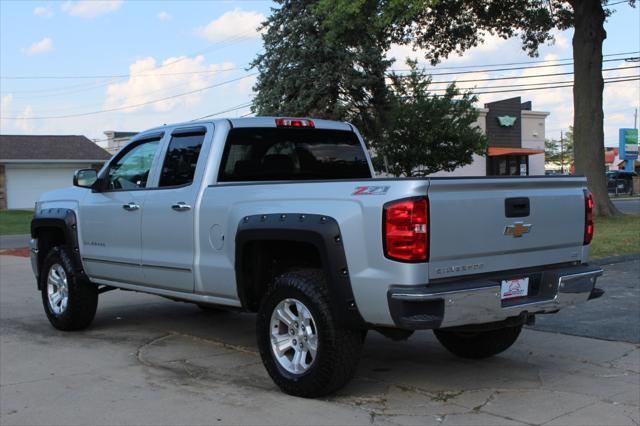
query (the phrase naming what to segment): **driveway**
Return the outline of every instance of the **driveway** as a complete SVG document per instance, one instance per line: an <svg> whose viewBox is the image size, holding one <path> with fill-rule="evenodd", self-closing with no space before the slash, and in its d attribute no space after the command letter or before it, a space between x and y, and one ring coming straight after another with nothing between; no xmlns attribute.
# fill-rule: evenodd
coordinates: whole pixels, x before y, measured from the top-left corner
<svg viewBox="0 0 640 426"><path fill-rule="evenodd" d="M227 312L204 312L194 306L131 292L114 291L102 294L96 320L88 331L69 333L52 330L45 318L27 259L0 255L0 414L3 424L321 424L519 425L524 424L637 425L640 421L639 409L640 355L639 345L526 329L512 350L486 361L459 360L441 348L430 332L417 332L406 342L393 342L371 331L354 381L331 398L309 400L291 397L279 392L264 371L255 346L253 315Z"/></svg>

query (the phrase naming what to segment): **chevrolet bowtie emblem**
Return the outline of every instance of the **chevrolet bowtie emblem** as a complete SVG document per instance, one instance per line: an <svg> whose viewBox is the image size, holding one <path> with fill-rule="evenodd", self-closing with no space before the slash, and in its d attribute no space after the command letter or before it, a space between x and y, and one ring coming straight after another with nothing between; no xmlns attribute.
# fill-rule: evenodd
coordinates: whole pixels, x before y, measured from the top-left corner
<svg viewBox="0 0 640 426"><path fill-rule="evenodd" d="M526 224L522 222L516 222L512 225L505 226L504 235L512 236L515 238L523 237L521 236L530 232L531 224Z"/></svg>

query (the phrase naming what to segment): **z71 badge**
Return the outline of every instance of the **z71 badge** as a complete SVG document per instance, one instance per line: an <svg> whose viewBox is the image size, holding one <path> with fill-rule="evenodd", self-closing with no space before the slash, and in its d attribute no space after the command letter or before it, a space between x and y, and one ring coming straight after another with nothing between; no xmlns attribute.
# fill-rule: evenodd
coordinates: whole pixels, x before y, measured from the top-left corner
<svg viewBox="0 0 640 426"><path fill-rule="evenodd" d="M384 195L389 191L390 186L359 186L351 195Z"/></svg>

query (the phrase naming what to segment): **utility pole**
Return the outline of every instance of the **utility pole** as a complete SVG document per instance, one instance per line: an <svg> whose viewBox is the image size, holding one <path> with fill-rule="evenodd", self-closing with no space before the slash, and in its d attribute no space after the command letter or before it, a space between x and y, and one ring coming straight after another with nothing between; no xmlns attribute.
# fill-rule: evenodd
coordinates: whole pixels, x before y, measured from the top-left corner
<svg viewBox="0 0 640 426"><path fill-rule="evenodd" d="M638 128L637 126L637 122L638 110L639 109L635 108L634 115L634 128L636 129Z"/></svg>
<svg viewBox="0 0 640 426"><path fill-rule="evenodd" d="M561 158L561 174L565 175L564 174L564 147L563 134L563 130L561 129L560 145L561 149L561 154L560 152Z"/></svg>

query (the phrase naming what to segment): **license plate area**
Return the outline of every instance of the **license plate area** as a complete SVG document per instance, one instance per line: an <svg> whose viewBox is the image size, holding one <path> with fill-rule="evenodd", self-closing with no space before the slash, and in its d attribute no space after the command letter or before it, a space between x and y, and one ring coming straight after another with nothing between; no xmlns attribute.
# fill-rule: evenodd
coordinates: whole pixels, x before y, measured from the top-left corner
<svg viewBox="0 0 640 426"><path fill-rule="evenodd" d="M501 280L501 291L500 295L502 301L508 301L526 298L529 294L529 277L520 277L509 279Z"/></svg>

